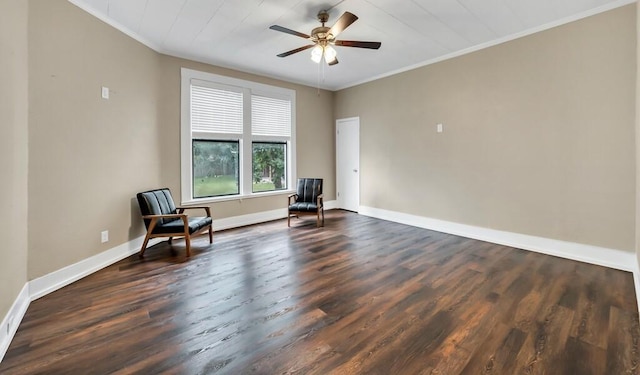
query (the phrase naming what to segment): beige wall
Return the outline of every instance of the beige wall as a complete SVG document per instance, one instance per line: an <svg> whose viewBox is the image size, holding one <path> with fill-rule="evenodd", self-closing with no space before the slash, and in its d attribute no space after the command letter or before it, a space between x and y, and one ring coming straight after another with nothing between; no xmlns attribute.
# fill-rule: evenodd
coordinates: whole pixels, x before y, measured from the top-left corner
<svg viewBox="0 0 640 375"><path fill-rule="evenodd" d="M446 61L341 91L336 94L336 118L361 116L361 205L489 228L630 251L635 248L635 149L634 143L636 36L635 4ZM438 134L435 130L437 123L444 123L444 133Z"/></svg>
<svg viewBox="0 0 640 375"><path fill-rule="evenodd" d="M635 220L635 242L636 256L638 260L638 267L640 270L640 146L640 94L640 72L640 45L640 6L636 6L636 87L635 104L636 113L635 132L635 145L636 167L635 171L636 185L636 200L635 209L636 215Z"/></svg>
<svg viewBox="0 0 640 375"><path fill-rule="evenodd" d="M0 320L4 317L27 281L27 217L28 197L27 193L28 135L28 107L27 32L27 17L28 9L27 2L20 0L0 0L0 206L3 212L3 219L0 228L0 276Z"/></svg>
<svg viewBox="0 0 640 375"><path fill-rule="evenodd" d="M30 102L29 135L29 278L33 279L97 254L140 235L141 225L133 214L132 199L138 189L161 185L161 151L157 93L159 76L159 55L64 0L31 0L29 12L29 86ZM110 230L110 242L103 244L99 241L101 230ZM101 99L101 86L110 87L110 100Z"/></svg>
<svg viewBox="0 0 640 375"><path fill-rule="evenodd" d="M290 84L158 54L63 0L31 0L29 15L29 87L31 112L29 134L29 279L37 278L131 240L144 234L137 204L133 201L136 192L168 185L178 200L180 196L180 152L179 147L180 105L180 67L187 67L295 89L297 97L297 174L326 177L325 193L328 200L335 198L335 166L333 134L333 93L302 86ZM212 204L215 219L286 207L286 195ZM111 99L103 100L100 96L101 85L111 88ZM101 230L110 230L110 242L100 244Z"/></svg>

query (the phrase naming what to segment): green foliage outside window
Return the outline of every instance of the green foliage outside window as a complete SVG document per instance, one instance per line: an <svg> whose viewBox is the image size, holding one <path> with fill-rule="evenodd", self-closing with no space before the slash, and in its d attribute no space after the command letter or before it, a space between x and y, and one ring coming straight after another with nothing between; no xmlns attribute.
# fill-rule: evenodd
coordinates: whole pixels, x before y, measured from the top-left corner
<svg viewBox="0 0 640 375"><path fill-rule="evenodd" d="M270 143L254 142L252 151L253 177L253 192L277 190L286 189L286 182L285 178L286 172L286 143Z"/></svg>
<svg viewBox="0 0 640 375"><path fill-rule="evenodd" d="M239 194L239 158L238 154L239 146L239 141L223 141L193 140L193 197L198 198L225 195Z"/></svg>

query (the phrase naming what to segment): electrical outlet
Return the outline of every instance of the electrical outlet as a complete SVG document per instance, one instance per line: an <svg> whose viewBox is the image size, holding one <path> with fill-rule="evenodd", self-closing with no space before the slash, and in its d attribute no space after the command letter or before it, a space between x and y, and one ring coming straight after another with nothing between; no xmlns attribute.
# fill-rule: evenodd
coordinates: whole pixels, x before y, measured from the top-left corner
<svg viewBox="0 0 640 375"><path fill-rule="evenodd" d="M108 242L109 240L109 234L108 230L106 230L101 232L101 242L104 243Z"/></svg>

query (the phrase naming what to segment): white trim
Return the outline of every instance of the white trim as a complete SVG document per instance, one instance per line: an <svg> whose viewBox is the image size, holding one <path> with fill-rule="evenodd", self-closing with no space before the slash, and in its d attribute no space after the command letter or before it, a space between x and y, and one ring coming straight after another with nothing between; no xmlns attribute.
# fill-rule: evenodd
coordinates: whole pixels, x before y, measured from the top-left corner
<svg viewBox="0 0 640 375"><path fill-rule="evenodd" d="M286 208L285 208L255 213L214 220L213 223L214 230L222 230L246 226L281 219L286 218L288 212ZM333 200L324 202L325 210L335 209L337 205L337 201Z"/></svg>
<svg viewBox="0 0 640 375"><path fill-rule="evenodd" d="M192 200L191 188L192 172L192 160L191 152L186 150L191 150L192 134L190 123L190 91L192 74L191 71L181 67L181 105L180 114L181 118L180 129L180 157L181 189L181 205Z"/></svg>
<svg viewBox="0 0 640 375"><path fill-rule="evenodd" d="M29 281L29 296L32 301L37 299L63 287L138 252L143 241L144 237L142 236L133 240L115 247L93 256L85 259L33 280ZM214 230L221 230L250 225L275 220L286 218L287 214L287 208L274 210L213 220L213 224ZM329 201L325 203L325 209L330 209L336 206L336 201ZM149 241L148 246L152 246L162 241L162 238L154 238Z"/></svg>
<svg viewBox="0 0 640 375"><path fill-rule="evenodd" d="M131 30L120 23L92 7L87 1L75 0L67 0L72 4L112 27L153 50L157 52L166 54L164 49L160 46L143 37L138 33Z"/></svg>
<svg viewBox="0 0 640 375"><path fill-rule="evenodd" d="M636 263L636 267L633 273L634 282L636 299L638 307L638 311L640 311L640 297L639 299L640 293L640 269Z"/></svg>
<svg viewBox="0 0 640 375"><path fill-rule="evenodd" d="M450 59L471 53L524 37L585 18L637 2L634 0L619 0L601 6L542 25L500 38L483 43L461 50L457 51L412 65L358 81L332 89L332 91L338 91L391 76Z"/></svg>
<svg viewBox="0 0 640 375"><path fill-rule="evenodd" d="M610 3L539 26L478 45L406 67L334 88L320 85L321 90L338 91L425 66L474 52L556 27L630 4L634 4L637 0L618 0ZM280 75L275 75L253 68L240 68L222 61L214 61L187 53L181 53L171 52L157 45L114 20L109 18L86 3L78 0L67 0L74 5L146 46L159 53L203 63L270 78L274 78L287 82L309 86L309 82L305 82L301 79L294 79Z"/></svg>
<svg viewBox="0 0 640 375"><path fill-rule="evenodd" d="M29 284L27 281L7 313L5 317L4 317L0 326L0 362L2 361L17 330L25 314L30 303L29 294ZM8 323L11 323L8 333L6 328Z"/></svg>
<svg viewBox="0 0 640 375"><path fill-rule="evenodd" d="M145 237L140 237L80 261L30 281L30 296L32 301L53 292L78 280L100 270L125 258L138 252ZM152 246L162 241L158 237L150 240L148 246Z"/></svg>
<svg viewBox="0 0 640 375"><path fill-rule="evenodd" d="M254 193L248 196L222 196L218 197L198 198L190 201L186 201L182 202L181 206L198 205L207 204L211 203L229 201L241 201L246 199L250 199L266 197L273 196L286 196L297 192L294 190L276 190L274 191L269 191Z"/></svg>
<svg viewBox="0 0 640 375"><path fill-rule="evenodd" d="M269 72L255 68L247 67L241 68L234 64L219 60L211 59L184 51L178 52L174 51L170 51L163 47L154 43L138 34L138 33L125 26L92 7L84 1L78 0L67 0L72 4L89 14L128 36L156 52L165 55L188 60L214 66L251 74L271 79L275 79L287 82L310 87L310 83L302 79L293 79L281 74L273 74ZM331 91L330 88L320 87L321 89Z"/></svg>
<svg viewBox="0 0 640 375"><path fill-rule="evenodd" d="M633 276L636 301L640 312L640 267L635 253L583 244L564 241L485 228L403 213L365 206L360 206L359 214L380 219L450 234L489 242L521 249L616 269L631 272Z"/></svg>
<svg viewBox="0 0 640 375"><path fill-rule="evenodd" d="M143 241L144 237L140 237L103 252L30 281L30 299L33 301L63 287L138 252ZM223 230L275 220L282 219L287 217L287 208L273 210L213 220L213 224L214 230ZM336 201L329 201L325 203L325 209L333 209L336 205ZM149 241L149 247L163 241L163 238L154 238Z"/></svg>
<svg viewBox="0 0 640 375"><path fill-rule="evenodd" d="M359 213L363 215L422 228L517 248L607 267L637 273L636 258L634 253L619 250L546 238L486 228L462 224L436 219L365 206L361 206Z"/></svg>
<svg viewBox="0 0 640 375"><path fill-rule="evenodd" d="M213 224L214 230L223 230L245 226L286 218L287 214L287 208L273 210L225 218L213 220Z"/></svg>
<svg viewBox="0 0 640 375"><path fill-rule="evenodd" d="M325 211L330 210L336 209L338 208L338 204L337 200L331 200L333 201L328 201L324 202L324 207Z"/></svg>

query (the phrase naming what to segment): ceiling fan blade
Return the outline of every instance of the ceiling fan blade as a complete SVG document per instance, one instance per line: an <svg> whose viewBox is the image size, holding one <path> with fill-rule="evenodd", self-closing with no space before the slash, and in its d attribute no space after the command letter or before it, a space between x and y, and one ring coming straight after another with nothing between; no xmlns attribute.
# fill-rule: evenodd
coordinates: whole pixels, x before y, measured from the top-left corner
<svg viewBox="0 0 640 375"><path fill-rule="evenodd" d="M349 12L345 12L336 22L330 29L328 33L334 36L334 38L338 36L341 32L357 20L358 18L357 16Z"/></svg>
<svg viewBox="0 0 640 375"><path fill-rule="evenodd" d="M277 55L279 57L286 57L293 54L303 51L310 48L314 47L316 45L305 45L307 46L300 47L293 50L288 51Z"/></svg>
<svg viewBox="0 0 640 375"><path fill-rule="evenodd" d="M353 47L361 48L374 49L379 49L381 45L381 42L356 41L337 40L334 42L336 46Z"/></svg>
<svg viewBox="0 0 640 375"><path fill-rule="evenodd" d="M331 66L338 64L338 59L336 58L335 57L332 61L328 62L328 65Z"/></svg>
<svg viewBox="0 0 640 375"><path fill-rule="evenodd" d="M312 39L309 35L293 30L277 25L273 25L268 28L272 30L278 31L296 36L307 39Z"/></svg>

